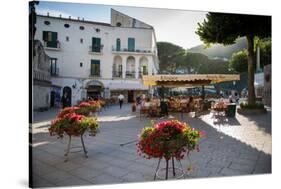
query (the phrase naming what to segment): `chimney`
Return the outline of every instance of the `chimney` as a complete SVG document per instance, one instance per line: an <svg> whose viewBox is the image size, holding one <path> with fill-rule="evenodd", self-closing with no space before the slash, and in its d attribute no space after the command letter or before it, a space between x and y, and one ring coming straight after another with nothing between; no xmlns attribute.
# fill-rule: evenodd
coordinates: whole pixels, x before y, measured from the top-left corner
<svg viewBox="0 0 281 189"><path fill-rule="evenodd" d="M82 21L84 21L84 18L82 18Z"/></svg>
<svg viewBox="0 0 281 189"><path fill-rule="evenodd" d="M59 17L61 18L62 16L60 13Z"/></svg>
<svg viewBox="0 0 281 189"><path fill-rule="evenodd" d="M49 17L49 12L47 12L47 16Z"/></svg>
<svg viewBox="0 0 281 189"><path fill-rule="evenodd" d="M77 17L78 20L81 20L79 19L81 18Z"/></svg>

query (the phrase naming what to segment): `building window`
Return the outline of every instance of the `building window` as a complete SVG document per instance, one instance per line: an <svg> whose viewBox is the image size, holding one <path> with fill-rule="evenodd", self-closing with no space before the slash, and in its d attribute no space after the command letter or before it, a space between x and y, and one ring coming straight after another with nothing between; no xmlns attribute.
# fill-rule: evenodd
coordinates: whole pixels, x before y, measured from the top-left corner
<svg viewBox="0 0 281 189"><path fill-rule="evenodd" d="M80 26L79 28L80 30L84 30L85 29L84 26Z"/></svg>
<svg viewBox="0 0 281 189"><path fill-rule="evenodd" d="M91 75L94 76L100 76L100 60L91 60Z"/></svg>
<svg viewBox="0 0 281 189"><path fill-rule="evenodd" d="M117 27L121 27L122 24L119 22L117 22L116 25Z"/></svg>
<svg viewBox="0 0 281 189"><path fill-rule="evenodd" d="M92 52L101 52L101 38L97 38L93 37L92 40Z"/></svg>
<svg viewBox="0 0 281 189"><path fill-rule="evenodd" d="M142 74L144 75L148 75L148 73L147 66L143 66L142 69Z"/></svg>
<svg viewBox="0 0 281 189"><path fill-rule="evenodd" d="M69 36L66 36L66 41L69 41Z"/></svg>
<svg viewBox="0 0 281 189"><path fill-rule="evenodd" d="M101 29L97 28L94 30L98 33L101 31L99 30Z"/></svg>
<svg viewBox="0 0 281 189"><path fill-rule="evenodd" d="M58 45L57 40L57 32L45 31L43 31L43 41L46 42L46 46L48 47L57 48L57 43Z"/></svg>
<svg viewBox="0 0 281 189"><path fill-rule="evenodd" d="M80 63L80 67L83 67L83 63L81 61Z"/></svg>
<svg viewBox="0 0 281 189"><path fill-rule="evenodd" d="M64 24L65 29L66 28L69 28L71 26L68 24Z"/></svg>
<svg viewBox="0 0 281 189"><path fill-rule="evenodd" d="M128 38L128 51L135 51L135 38Z"/></svg>
<svg viewBox="0 0 281 189"><path fill-rule="evenodd" d="M53 76L57 76L59 73L59 69L57 65L57 59L55 58L50 58L50 74Z"/></svg>
<svg viewBox="0 0 281 189"><path fill-rule="evenodd" d="M116 51L120 51L121 49L121 40L118 38L117 37L116 44Z"/></svg>
<svg viewBox="0 0 281 189"><path fill-rule="evenodd" d="M50 25L50 22L48 21L44 21L45 26L46 25Z"/></svg>
<svg viewBox="0 0 281 189"><path fill-rule="evenodd" d="M82 45L83 41L83 38L80 38L80 42Z"/></svg>

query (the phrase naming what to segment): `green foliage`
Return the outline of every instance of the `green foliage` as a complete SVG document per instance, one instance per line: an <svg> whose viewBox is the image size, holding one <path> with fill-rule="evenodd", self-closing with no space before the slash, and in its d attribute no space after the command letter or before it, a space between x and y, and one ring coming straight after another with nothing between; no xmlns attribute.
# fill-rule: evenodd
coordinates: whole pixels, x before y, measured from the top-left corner
<svg viewBox="0 0 281 189"><path fill-rule="evenodd" d="M240 73L247 72L248 68L247 59L247 51L245 50L241 51L239 51L235 53L233 53L229 63L229 67Z"/></svg>
<svg viewBox="0 0 281 189"><path fill-rule="evenodd" d="M207 13L207 19L202 23L198 23L198 28L196 32L199 36L202 41L206 44L214 43L218 43L226 45L234 44L236 39L239 37L248 36L257 36L261 38L267 37L271 35L271 16L244 15L240 14L216 13Z"/></svg>
<svg viewBox="0 0 281 189"><path fill-rule="evenodd" d="M226 45L234 44L236 39L240 37L246 36L247 40L248 48L247 46L248 54L248 89L249 93L248 98L248 104L255 104L254 77L254 64L255 60L254 53L254 37L258 37L262 39L271 36L271 16L246 15L239 14L217 13L207 13L207 19L202 23L198 23L198 28L196 32L199 36L202 41L206 44L218 43Z"/></svg>
<svg viewBox="0 0 281 189"><path fill-rule="evenodd" d="M185 53L184 49L181 47L171 43L167 42L158 42L157 45L158 53L158 57L160 62L159 66L160 68L160 72L162 72L175 73L178 65L182 60Z"/></svg>
<svg viewBox="0 0 281 189"><path fill-rule="evenodd" d="M261 55L260 59L261 67L262 67L268 64L271 64L271 39L265 39L267 40L262 40L259 42L260 48L260 57Z"/></svg>
<svg viewBox="0 0 281 189"><path fill-rule="evenodd" d="M264 109L264 104L260 103L250 104L243 102L244 103L240 103L240 108L245 109Z"/></svg>

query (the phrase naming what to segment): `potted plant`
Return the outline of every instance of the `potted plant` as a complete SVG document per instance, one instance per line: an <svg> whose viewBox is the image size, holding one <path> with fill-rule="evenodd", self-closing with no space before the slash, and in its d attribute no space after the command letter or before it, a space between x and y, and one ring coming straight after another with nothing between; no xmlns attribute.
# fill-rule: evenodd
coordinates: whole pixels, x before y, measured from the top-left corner
<svg viewBox="0 0 281 189"><path fill-rule="evenodd" d="M168 121L164 121L156 124L151 127L145 127L142 131L139 137L139 140L137 144L137 149L138 153L147 159L154 158L159 158L158 166L157 167L154 178L154 180L159 169L160 160L164 158L166 161L166 175L165 179L168 179L168 168L169 160L172 159L174 177L175 175L174 158L179 161L185 157L189 155L190 152L196 149L199 151L199 140L204 136L204 132L198 131L190 127L187 123L181 122L177 120L170 120Z"/></svg>
<svg viewBox="0 0 281 189"><path fill-rule="evenodd" d="M90 136L95 136L98 130L99 126L98 121L97 123L97 118L87 116L92 110L90 105L89 107L89 103L88 103L81 102L79 106L72 107L68 107L61 110L54 120L51 123L51 125L49 129L50 136L59 135L57 136L61 138L65 135L69 135L69 140L65 156L68 156L68 154L70 150L71 138L74 137L81 137L81 141L85 157L88 157L83 138L84 133L87 131L90 133ZM65 159L66 162L69 159Z"/></svg>

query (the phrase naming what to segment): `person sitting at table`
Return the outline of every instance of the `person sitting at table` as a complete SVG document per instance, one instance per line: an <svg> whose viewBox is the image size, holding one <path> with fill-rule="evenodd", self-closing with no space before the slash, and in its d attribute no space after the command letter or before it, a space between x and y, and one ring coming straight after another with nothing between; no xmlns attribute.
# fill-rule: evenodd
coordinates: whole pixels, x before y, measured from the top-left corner
<svg viewBox="0 0 281 189"><path fill-rule="evenodd" d="M193 98L194 97L190 96L187 104L187 112L189 112L194 111L194 107L195 103Z"/></svg>

